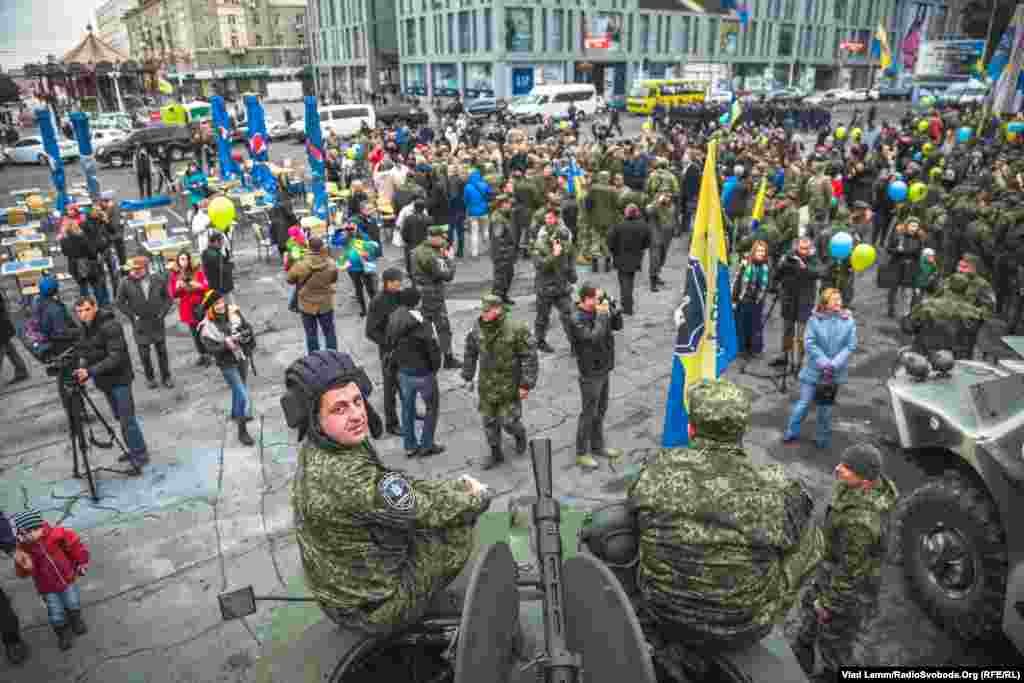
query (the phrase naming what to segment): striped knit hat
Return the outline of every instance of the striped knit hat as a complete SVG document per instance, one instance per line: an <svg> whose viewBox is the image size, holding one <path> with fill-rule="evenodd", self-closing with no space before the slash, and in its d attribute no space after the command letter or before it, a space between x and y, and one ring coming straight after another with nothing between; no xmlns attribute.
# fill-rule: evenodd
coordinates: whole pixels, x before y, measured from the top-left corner
<svg viewBox="0 0 1024 683"><path fill-rule="evenodd" d="M12 516L11 521L18 532L26 532L34 530L43 526L45 521L40 512L36 510L27 510L17 513Z"/></svg>

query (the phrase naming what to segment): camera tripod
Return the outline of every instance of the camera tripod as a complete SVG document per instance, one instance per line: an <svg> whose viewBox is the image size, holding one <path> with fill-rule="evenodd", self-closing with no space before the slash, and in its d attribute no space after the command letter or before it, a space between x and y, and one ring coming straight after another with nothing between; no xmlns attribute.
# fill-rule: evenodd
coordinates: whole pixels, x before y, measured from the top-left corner
<svg viewBox="0 0 1024 683"><path fill-rule="evenodd" d="M749 371L748 367L751 361L749 359L741 366L740 373L754 377L771 381L775 387L778 393L788 393L788 382L791 375L795 380L802 364L802 357L798 357L797 344L794 338L794 345L785 351L785 364L772 374L761 374ZM762 330L770 319L780 296L776 294L767 313L760 322ZM802 336L803 324L797 323L798 336Z"/></svg>
<svg viewBox="0 0 1024 683"><path fill-rule="evenodd" d="M122 452L122 457L127 459L130 454L110 424L98 409L84 386L79 385L69 389L68 397L69 434L72 447L74 478L81 479L83 470L92 502L98 502L99 498L94 473L105 471L120 474L131 475L138 474L139 469L133 465L133 470L121 470L107 467L93 468L89 460L90 444L105 450L112 449L115 443ZM86 438L86 424L90 416L97 421L107 431L108 441L99 440L90 427ZM80 469L79 458L82 464Z"/></svg>

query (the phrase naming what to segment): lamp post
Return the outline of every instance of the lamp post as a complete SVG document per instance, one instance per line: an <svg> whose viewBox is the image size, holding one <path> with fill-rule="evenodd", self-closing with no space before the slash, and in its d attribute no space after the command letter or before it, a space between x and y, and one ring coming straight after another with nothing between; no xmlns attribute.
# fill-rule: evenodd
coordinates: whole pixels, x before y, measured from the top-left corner
<svg viewBox="0 0 1024 683"><path fill-rule="evenodd" d="M117 61L114 65L114 69L107 74L112 80L117 106L119 112L124 112L124 108L121 96L119 84L121 62Z"/></svg>

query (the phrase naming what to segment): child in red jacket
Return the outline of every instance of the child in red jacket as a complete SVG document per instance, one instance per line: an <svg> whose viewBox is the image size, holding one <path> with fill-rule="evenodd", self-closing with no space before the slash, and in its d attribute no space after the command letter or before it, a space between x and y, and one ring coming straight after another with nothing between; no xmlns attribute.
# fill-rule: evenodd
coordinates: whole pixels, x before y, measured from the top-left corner
<svg viewBox="0 0 1024 683"><path fill-rule="evenodd" d="M74 531L61 527L51 527L36 510L29 510L15 514L11 519L15 527L18 541L15 557L16 572L19 577L32 577L47 608L49 620L57 636L60 650L68 650L72 645L71 633L82 635L87 632L87 627L81 616L79 588L75 583L78 577L84 575L89 561L89 551Z"/></svg>

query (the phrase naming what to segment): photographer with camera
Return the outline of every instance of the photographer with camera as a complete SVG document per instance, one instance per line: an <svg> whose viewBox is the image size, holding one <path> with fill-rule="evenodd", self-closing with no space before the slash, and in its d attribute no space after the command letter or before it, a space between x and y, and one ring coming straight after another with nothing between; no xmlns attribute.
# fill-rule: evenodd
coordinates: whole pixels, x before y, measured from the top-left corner
<svg viewBox="0 0 1024 683"><path fill-rule="evenodd" d="M284 374L288 393L280 400L289 426L297 429L301 448L292 490L297 536L307 585L327 616L342 627L381 637L418 621L435 598L446 598L445 588L460 573L471 555L475 521L490 506L486 485L467 475L452 480L423 480L386 467L370 441L382 435L382 421L368 400L373 387L365 372L346 354L322 350L293 363Z"/></svg>
<svg viewBox="0 0 1024 683"><path fill-rule="evenodd" d="M603 424L609 401L610 385L610 374L615 364L615 348L613 332L621 330L623 326L622 315L616 303L602 290L587 282L579 287L579 300L570 322L570 339L578 367L582 407L578 423L576 439L576 464L581 467L594 469L599 466L594 456L615 459L622 457L622 450L605 447Z"/></svg>
<svg viewBox="0 0 1024 683"><path fill-rule="evenodd" d="M203 306L205 317L199 327L200 338L208 352L213 356L232 394L231 419L238 423L238 439L244 446L252 446L255 442L247 432L246 423L252 419L251 404L246 385L248 371L252 363L252 353L255 348L255 340L252 328L242 315L237 306L229 305L219 291L212 289L204 295Z"/></svg>
<svg viewBox="0 0 1024 683"><path fill-rule="evenodd" d="M119 420L124 443L128 450L127 460L133 465L136 474L141 473L141 467L150 460L147 447L136 415L132 391L133 372L131 360L122 326L113 311L99 308L94 297L86 296L78 299L75 305L75 311L82 325L81 337L74 349L76 358L80 358L80 367L71 371L76 382L83 386L90 378L105 396L115 417Z"/></svg>
<svg viewBox="0 0 1024 683"><path fill-rule="evenodd" d="M800 238L791 253L783 256L769 277L772 292L780 298L783 323L782 354L770 364L775 367L788 367L790 364L789 353L796 351L796 368L801 364L804 354L804 328L813 311L816 299L818 283L822 276L820 263L809 238Z"/></svg>

